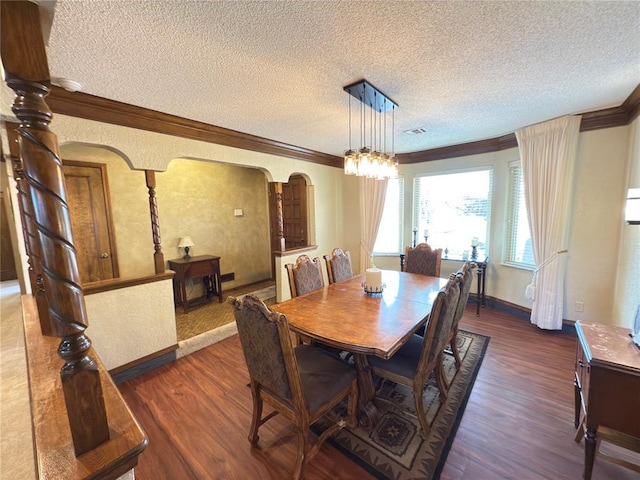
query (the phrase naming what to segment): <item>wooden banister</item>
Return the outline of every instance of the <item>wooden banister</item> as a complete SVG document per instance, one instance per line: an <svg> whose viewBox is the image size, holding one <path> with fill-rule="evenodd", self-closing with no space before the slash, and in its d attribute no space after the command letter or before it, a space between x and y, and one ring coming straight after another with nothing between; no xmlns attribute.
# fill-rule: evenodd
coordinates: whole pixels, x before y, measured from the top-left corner
<svg viewBox="0 0 640 480"><path fill-rule="evenodd" d="M32 409L33 432L38 472L38 478L74 480L85 479L116 479L135 467L138 457L147 444L147 437L126 404L105 368L91 348L87 353L95 358L107 410L109 414L109 427L112 433L110 439L80 456L76 456L73 445L70 426L66 416L66 402L61 388L56 351L59 341L54 337L40 335L38 315L33 296L23 296L22 303L30 394Z"/></svg>
<svg viewBox="0 0 640 480"><path fill-rule="evenodd" d="M105 396L113 385L91 350L91 340L84 334L88 324L83 292L80 282L66 196L66 188L56 135L48 129L53 114L44 100L51 88L38 5L26 1L0 2L0 44L6 84L17 94L12 107L21 124L15 131L19 140L22 169L19 173L22 205L25 216L32 216L25 226L30 259L39 256L42 275L42 285L47 304L52 334L62 338L56 349L51 343L59 340L36 335L30 329L28 342L42 342L47 345L36 355L29 352L30 379L35 423L56 423L56 430L48 433L62 435L63 430L71 433L61 441L76 456L89 456L98 451L99 463L120 464L122 455L133 455L135 459L146 443L146 437L133 452L114 451L103 445L110 445L110 431L117 433L117 416L108 422ZM64 361L57 381L35 374L41 366L46 369L60 364L52 359L56 352ZM44 408L43 419L38 414L40 406L33 396L42 387L48 390L42 401L55 397L59 401L53 409ZM109 414L114 416L114 410L127 410L119 395L111 395ZM73 470L62 474L40 473L41 478L78 478ZM35 300L24 305L25 310L33 310ZM96 474L90 478L110 478ZM27 344L28 351L36 351ZM29 317L39 319L37 314Z"/></svg>

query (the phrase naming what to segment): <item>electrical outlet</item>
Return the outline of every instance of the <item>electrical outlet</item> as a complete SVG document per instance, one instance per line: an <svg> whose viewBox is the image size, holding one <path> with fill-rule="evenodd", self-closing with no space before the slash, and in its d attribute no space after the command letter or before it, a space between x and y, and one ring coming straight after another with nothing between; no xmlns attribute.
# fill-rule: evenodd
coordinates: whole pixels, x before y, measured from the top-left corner
<svg viewBox="0 0 640 480"><path fill-rule="evenodd" d="M584 302L580 301L576 301L575 304L575 311L578 312L584 312Z"/></svg>

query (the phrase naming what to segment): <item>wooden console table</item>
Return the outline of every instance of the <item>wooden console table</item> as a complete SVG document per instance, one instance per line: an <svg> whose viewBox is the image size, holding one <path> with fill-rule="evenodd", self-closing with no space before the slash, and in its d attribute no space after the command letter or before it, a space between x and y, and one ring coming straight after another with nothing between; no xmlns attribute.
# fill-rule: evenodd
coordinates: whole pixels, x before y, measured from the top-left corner
<svg viewBox="0 0 640 480"><path fill-rule="evenodd" d="M577 345L574 384L575 392L575 427L582 429L583 421L585 425L585 456L584 479L590 480L597 446L598 434L613 431L614 435L607 434L607 440L635 451L640 450L640 385L640 351L634 344L629 335L630 329L602 324L577 321L575 325L578 339ZM634 469L633 465L617 462ZM580 430L575 441L580 440ZM581 423L581 411L585 413ZM615 440L625 440L620 444Z"/></svg>
<svg viewBox="0 0 640 480"><path fill-rule="evenodd" d="M222 303L222 294L220 268L220 257L208 255L193 256L188 259L179 259L169 260L169 268L177 272L173 282L174 288L174 298L176 306L182 305L184 313L188 313L189 307L189 301L186 290L186 280L192 278L202 278L205 291L205 296L208 300L214 296L218 297L220 303Z"/></svg>

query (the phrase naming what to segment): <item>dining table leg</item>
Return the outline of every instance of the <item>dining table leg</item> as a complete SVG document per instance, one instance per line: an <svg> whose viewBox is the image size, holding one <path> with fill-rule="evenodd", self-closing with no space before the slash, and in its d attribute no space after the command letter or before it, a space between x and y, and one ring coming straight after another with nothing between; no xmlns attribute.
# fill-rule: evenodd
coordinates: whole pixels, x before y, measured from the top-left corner
<svg viewBox="0 0 640 480"><path fill-rule="evenodd" d="M373 380L372 368L367 359L367 356L363 354L354 354L354 359L357 373L358 389L358 418L360 426L367 431L371 431L378 422L380 417L379 411L373 402L375 395L375 388Z"/></svg>

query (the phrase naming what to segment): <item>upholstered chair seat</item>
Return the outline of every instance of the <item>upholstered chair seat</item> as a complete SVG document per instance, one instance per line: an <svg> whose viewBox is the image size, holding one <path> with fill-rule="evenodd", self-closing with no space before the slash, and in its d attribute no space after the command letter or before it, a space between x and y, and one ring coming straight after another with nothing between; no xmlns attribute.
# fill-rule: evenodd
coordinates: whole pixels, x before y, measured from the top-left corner
<svg viewBox="0 0 640 480"><path fill-rule="evenodd" d="M413 376L417 369L421 353L423 348L424 337L414 334L393 356L394 361L390 362L379 357L370 357L370 364L374 366L378 365L394 375L410 378Z"/></svg>
<svg viewBox="0 0 640 480"><path fill-rule="evenodd" d="M304 397L307 402L309 413L314 416L322 407L340 392L346 390L355 377L355 370L344 362L336 362L334 358L321 349L308 345L298 345L294 350L300 374Z"/></svg>

